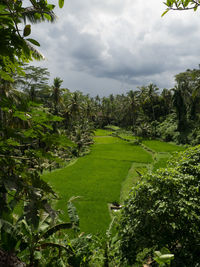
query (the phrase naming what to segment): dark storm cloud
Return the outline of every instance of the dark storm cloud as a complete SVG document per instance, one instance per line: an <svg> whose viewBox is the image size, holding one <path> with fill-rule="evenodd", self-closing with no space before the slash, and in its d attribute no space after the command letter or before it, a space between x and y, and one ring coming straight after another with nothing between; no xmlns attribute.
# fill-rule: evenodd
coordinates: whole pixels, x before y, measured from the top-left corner
<svg viewBox="0 0 200 267"><path fill-rule="evenodd" d="M196 68L200 62L199 56L200 54L199 38L200 28L199 19L196 15L171 13L162 19L160 16L164 8L155 0L150 0L142 4L141 1L119 0L100 1L94 0L76 0L66 2L66 9L58 11L59 19L57 23L52 25L47 24L41 28L37 26L36 31L41 44L43 54L48 58L45 64L55 76L60 75L63 79L67 76L68 82L77 88L90 87L90 78L91 82L91 88L105 88L107 83L112 88L111 84L119 89L125 86L135 86L153 82L163 87L168 87L173 85L173 76L179 72L189 68ZM157 10L158 5L161 9Z"/></svg>
<svg viewBox="0 0 200 267"><path fill-rule="evenodd" d="M166 45L160 46L160 43L145 44L134 52L132 52L123 47L115 47L114 44L107 49L108 57L104 56L105 47L99 38L88 34L79 34L73 40L73 45L67 48L67 52L71 62L74 69L87 72L98 77L105 77L120 80L124 77L127 81L137 77L159 74L166 71L170 68L171 70L176 69L180 59L175 60L175 51L178 56L180 49L176 49L176 47L172 45ZM63 52L66 53L66 45Z"/></svg>

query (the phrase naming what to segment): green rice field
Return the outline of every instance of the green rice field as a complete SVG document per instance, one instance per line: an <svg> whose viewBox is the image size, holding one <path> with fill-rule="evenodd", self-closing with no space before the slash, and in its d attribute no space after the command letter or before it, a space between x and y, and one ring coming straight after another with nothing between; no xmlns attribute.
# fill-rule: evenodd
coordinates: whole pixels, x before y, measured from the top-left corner
<svg viewBox="0 0 200 267"><path fill-rule="evenodd" d="M182 151L185 149L181 146L180 146L173 144L157 140L144 140L142 143L146 146L152 150L156 152L171 152L169 153L177 151Z"/></svg>
<svg viewBox="0 0 200 267"><path fill-rule="evenodd" d="M156 152L156 156L140 145L134 145L130 142L128 142L116 137L110 136L112 132L108 130L102 130L100 129L95 132L94 143L91 147L91 152L86 156L78 158L73 164L61 169L46 173L42 176L44 180L48 181L59 196L59 200L55 203L55 207L61 210L61 220L68 221L67 208L67 201L73 196L80 196L75 202L80 219L80 227L82 232L96 234L104 235L108 227L111 220L111 213L109 209L109 204L115 202L122 202L127 196L131 188L140 178L140 174L148 170L154 170L160 167L165 167L167 161L173 151L183 150L183 148L178 146L159 141L145 140L143 144Z"/></svg>

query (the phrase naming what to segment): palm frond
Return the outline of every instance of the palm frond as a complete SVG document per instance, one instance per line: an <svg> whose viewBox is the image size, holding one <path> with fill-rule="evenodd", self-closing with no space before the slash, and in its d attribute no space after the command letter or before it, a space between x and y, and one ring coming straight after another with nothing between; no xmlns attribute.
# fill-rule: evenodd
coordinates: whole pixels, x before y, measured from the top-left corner
<svg viewBox="0 0 200 267"><path fill-rule="evenodd" d="M56 248L65 250L69 253L73 255L74 252L73 251L71 247L69 246L64 246L60 244L51 242L47 242L43 243L39 244L39 245L36 249L40 250L41 248L44 249L48 247Z"/></svg>
<svg viewBox="0 0 200 267"><path fill-rule="evenodd" d="M31 51L32 53L32 57L37 60L44 60L45 58L43 54L41 53L34 47L33 46L28 40L25 40L26 43L28 47Z"/></svg>
<svg viewBox="0 0 200 267"><path fill-rule="evenodd" d="M38 23L43 21L47 21L52 22L52 23L56 21L57 17L53 11L42 11L39 9L34 8L36 7L28 7L24 9L25 10L21 13L22 17L22 21L23 20L25 24L27 20L31 22L33 24Z"/></svg>
<svg viewBox="0 0 200 267"><path fill-rule="evenodd" d="M71 222L69 223L62 223L54 226L46 231L42 236L43 238L47 238L49 237L58 231L65 229L72 229L73 225Z"/></svg>

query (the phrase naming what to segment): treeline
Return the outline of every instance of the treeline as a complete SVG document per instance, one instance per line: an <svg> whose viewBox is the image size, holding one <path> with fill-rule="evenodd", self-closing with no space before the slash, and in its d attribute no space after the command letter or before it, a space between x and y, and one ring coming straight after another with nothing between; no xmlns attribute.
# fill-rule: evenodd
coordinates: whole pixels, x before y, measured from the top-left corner
<svg viewBox="0 0 200 267"><path fill-rule="evenodd" d="M189 143L194 145L199 143L200 133L200 110L199 106L200 100L200 84L199 80L200 76L200 70L194 69L176 75L175 78L176 83L173 89L164 89L161 91L156 85L152 84L146 86L138 87L135 91L131 90L126 94L104 97L100 100L98 96L94 99L98 108L98 126L102 127L108 124L112 124L131 130L134 135L145 137L160 138L166 141L173 141L177 143Z"/></svg>
<svg viewBox="0 0 200 267"><path fill-rule="evenodd" d="M62 116L63 122L59 125L68 131L69 135L75 135L74 140L87 133L94 128L102 128L110 124L118 126L126 129L132 131L134 135L145 137L159 138L165 141L173 141L177 143L189 143L193 145L198 144L200 140L200 110L199 106L200 100L200 70L196 69L186 71L175 76L175 84L174 88L160 90L156 85L152 84L145 86L139 87L135 90L129 90L126 94L116 95L111 94L110 96L101 98L98 95L94 98L77 91L73 93L68 90L61 87L63 81L55 77L53 86L48 86L49 73L47 69L28 66L26 69L26 77L16 77L16 86L26 94L30 101L41 103L50 110L52 114Z"/></svg>

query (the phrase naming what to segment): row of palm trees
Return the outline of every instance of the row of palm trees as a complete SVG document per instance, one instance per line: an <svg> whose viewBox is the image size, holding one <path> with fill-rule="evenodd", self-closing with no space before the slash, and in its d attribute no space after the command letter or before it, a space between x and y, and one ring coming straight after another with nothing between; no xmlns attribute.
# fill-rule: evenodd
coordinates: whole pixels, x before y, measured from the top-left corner
<svg viewBox="0 0 200 267"><path fill-rule="evenodd" d="M174 141L181 142L188 142L195 138L194 132L199 132L200 118L200 70L193 69L179 74L175 76L176 83L173 89L164 89L161 91L156 85L152 84L145 86L139 87L135 90L130 90L125 96L124 94L120 95L105 97L101 99L98 97L95 98L96 104L99 110L99 114L101 114L101 125L109 124L113 124L131 129L136 134L140 134L155 137L163 137L161 132L159 130L160 125L168 121L172 118L172 123L175 124L175 132L172 132L170 138L173 140L173 136L180 136Z"/></svg>
<svg viewBox="0 0 200 267"><path fill-rule="evenodd" d="M98 127L103 127L109 124L112 124L129 129L135 134L154 137L162 137L162 132L159 132L159 126L173 117L172 123L176 124L176 133L184 136L189 124L191 131L199 128L199 118L200 110L199 106L200 100L200 77L200 70L188 70L175 76L176 83L174 88L161 90L154 84L139 87L135 90L130 90L125 94L111 95L101 98L97 95L95 98L78 91L72 92L67 89L62 87L62 80L58 77L55 78L52 86L48 86L48 80L49 74L47 69L32 67L27 67L27 71L30 79L22 78L15 81L18 86L23 84L23 91L31 101L41 103L50 110L53 115L60 116L64 119L54 124L54 131L61 127L66 130L69 136L76 132L77 125L81 125L82 129L86 127L90 134L90 130ZM173 141L188 142L186 137L184 141L180 138ZM86 126L91 125L89 130ZM173 140L173 132L171 138Z"/></svg>

